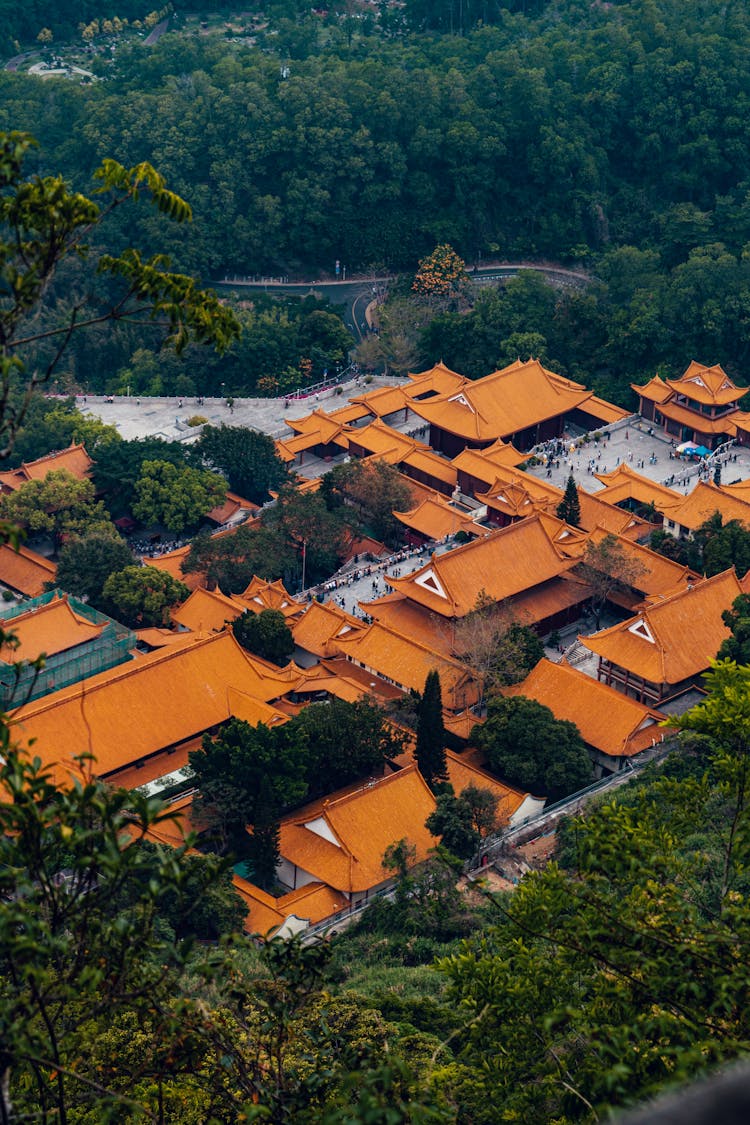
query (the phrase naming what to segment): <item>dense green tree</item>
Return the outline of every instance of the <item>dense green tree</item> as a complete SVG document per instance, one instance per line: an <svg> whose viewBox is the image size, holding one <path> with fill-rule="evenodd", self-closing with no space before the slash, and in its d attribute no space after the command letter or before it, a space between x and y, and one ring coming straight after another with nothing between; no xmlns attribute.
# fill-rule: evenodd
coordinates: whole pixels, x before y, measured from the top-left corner
<svg viewBox="0 0 750 1125"><path fill-rule="evenodd" d="M94 486L90 480L76 478L66 470L53 470L43 479L32 479L25 482L16 490L0 499L0 516L11 523L25 528L29 534L44 533L52 536L57 548L64 539L73 539L95 534L114 537L116 532L103 503L95 499Z"/></svg>
<svg viewBox="0 0 750 1125"><path fill-rule="evenodd" d="M92 471L92 477L98 494L104 495L111 512L118 518L131 512L136 497L135 486L141 475L143 464L148 461L170 462L178 467L186 466L187 449L182 443L169 442L157 437L147 437L139 439L118 442L99 449Z"/></svg>
<svg viewBox="0 0 750 1125"><path fill-rule="evenodd" d="M132 246L118 254L99 254L97 274L107 278L108 292L101 305L95 302L90 289L68 302L54 303L54 289L57 273L74 273L87 257L92 238L112 214L143 197L150 198L158 210L179 222L190 219L190 207L166 187L163 177L145 162L128 169L112 160L105 160L96 172L102 204L68 188L62 176L42 176L24 180L24 164L28 165L35 143L27 133L0 133L0 231L5 279L0 290L0 384L3 408L0 431L6 455L40 385L49 381L72 338L78 338L83 330L127 317L133 321L161 321L178 351L192 339L226 345L238 331L234 317L213 295L199 291L191 277L166 272L167 259L158 255L146 260ZM10 393L21 386L20 396Z"/></svg>
<svg viewBox="0 0 750 1125"><path fill-rule="evenodd" d="M730 659L741 665L750 665L750 596L741 593L734 601L731 610L725 610L722 614L723 623L731 630L731 635L722 642L717 655L717 659Z"/></svg>
<svg viewBox="0 0 750 1125"><path fill-rule="evenodd" d="M579 732L573 723L563 720L557 720L550 709L524 696L492 698L488 704L487 720L477 732L476 741L487 757L490 767L509 783L538 795L543 794L553 801L588 785L593 777L591 762Z"/></svg>
<svg viewBox="0 0 750 1125"><path fill-rule="evenodd" d="M103 599L103 588L110 575L135 564L135 557L125 541L116 535L89 534L81 538L74 539L64 545L59 554L55 581L58 586L72 594L85 599L99 609L106 609Z"/></svg>
<svg viewBox="0 0 750 1125"><path fill-rule="evenodd" d="M172 608L187 598L189 592L186 586L165 572L151 566L132 565L112 573L104 582L102 594L105 604L112 607L114 615L133 628L168 626Z"/></svg>
<svg viewBox="0 0 750 1125"><path fill-rule="evenodd" d="M327 508L324 498L317 493L302 493L290 485L281 490L277 506L268 511L264 524L282 536L285 553L295 552L296 562L293 569L284 572L284 579L290 589L297 583L301 583L304 561L305 585L309 586L321 581L337 570L345 554L346 534L345 527L338 515Z"/></svg>
<svg viewBox="0 0 750 1125"><path fill-rule="evenodd" d="M575 527L579 526L580 520L580 504L577 487L573 475L569 474L563 498L557 508L556 513L558 517L570 525Z"/></svg>
<svg viewBox="0 0 750 1125"><path fill-rule="evenodd" d="M308 784L313 795L323 795L358 779L383 773L386 762L400 757L404 750L404 739L398 731L390 725L381 709L366 699L351 703L333 698L327 702L310 704L287 725L298 734L306 747Z"/></svg>
<svg viewBox="0 0 750 1125"><path fill-rule="evenodd" d="M181 468L167 461L144 461L141 467L141 473L134 487L135 501L132 508L134 516L146 525L162 524L170 531L177 533L197 524L206 514L221 503L226 494L226 482L218 474L185 466Z"/></svg>
<svg viewBox="0 0 750 1125"><path fill-rule="evenodd" d="M287 471L277 454L272 439L263 433L243 427L222 426L205 426L195 448L205 467L223 472L231 489L255 503L262 504L268 500L269 492L277 490L288 478Z"/></svg>
<svg viewBox="0 0 750 1125"><path fill-rule="evenodd" d="M260 528L241 526L230 535L218 537L199 535L192 541L190 553L183 566L184 573L203 573L210 585L218 585L224 593L239 593L246 588L254 576L271 580L293 576L297 573L297 553L293 545L288 542L279 528L264 526Z"/></svg>
<svg viewBox="0 0 750 1125"><path fill-rule="evenodd" d="M466 861L476 854L480 841L480 836L472 822L471 811L467 803L450 793L439 793L436 802L436 810L426 819L426 826L432 834L441 838L441 842L454 856Z"/></svg>
<svg viewBox="0 0 750 1125"><path fill-rule="evenodd" d="M427 674L419 706L416 737L415 758L419 769L426 782L432 788L448 779L448 771L446 755L446 734L443 721L441 684L438 671L434 669Z"/></svg>
<svg viewBox="0 0 750 1125"><path fill-rule="evenodd" d="M216 736L204 735L202 749L190 752L189 759L200 793L199 803L219 848L251 862L254 854L260 863L256 875L268 887L273 886L278 855L278 820L281 812L302 802L308 790L305 748L297 732L280 728L273 730L261 724L255 727L237 719L231 719ZM258 816L259 839L254 843L248 829Z"/></svg>
<svg viewBox="0 0 750 1125"><path fill-rule="evenodd" d="M265 609L257 613L246 611L233 621L232 630L239 643L248 651L255 654L280 666L287 664L295 648L293 635L281 611L273 609Z"/></svg>

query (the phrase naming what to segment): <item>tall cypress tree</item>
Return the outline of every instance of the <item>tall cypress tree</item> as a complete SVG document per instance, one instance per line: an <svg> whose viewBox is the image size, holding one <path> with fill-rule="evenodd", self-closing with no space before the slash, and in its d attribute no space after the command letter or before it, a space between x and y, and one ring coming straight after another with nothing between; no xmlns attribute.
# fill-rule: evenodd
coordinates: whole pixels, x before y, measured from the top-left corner
<svg viewBox="0 0 750 1125"><path fill-rule="evenodd" d="M433 669L427 675L418 714L416 749L416 759L418 767L427 784L432 788L439 782L447 781L448 775L445 746L446 736L442 714L442 697L439 673Z"/></svg>
<svg viewBox="0 0 750 1125"><path fill-rule="evenodd" d="M576 484L573 475L569 474L563 498L557 508L557 516L572 526L579 526L580 522L580 502Z"/></svg>

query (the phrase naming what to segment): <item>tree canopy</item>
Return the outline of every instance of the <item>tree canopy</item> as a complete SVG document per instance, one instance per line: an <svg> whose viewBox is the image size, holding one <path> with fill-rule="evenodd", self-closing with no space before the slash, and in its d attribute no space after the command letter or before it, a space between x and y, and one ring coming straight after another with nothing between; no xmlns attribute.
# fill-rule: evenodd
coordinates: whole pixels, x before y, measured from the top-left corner
<svg viewBox="0 0 750 1125"><path fill-rule="evenodd" d="M239 643L248 651L281 666L287 664L295 648L293 635L281 611L273 609L266 609L256 613L247 610L233 621L232 630Z"/></svg>
<svg viewBox="0 0 750 1125"><path fill-rule="evenodd" d="M205 467L220 471L225 475L231 489L254 503L262 504L268 501L270 490L277 490L287 480L288 474L275 449L272 439L265 434L243 427L222 426L205 426L195 448Z"/></svg>
<svg viewBox="0 0 750 1125"><path fill-rule="evenodd" d="M114 615L133 628L168 626L170 619L170 612L173 607L186 599L189 592L185 584L153 566L130 565L111 573L103 584L102 596L106 604L111 607Z"/></svg>
<svg viewBox="0 0 750 1125"><path fill-rule="evenodd" d="M511 784L535 794L544 794L553 801L590 784L593 776L592 765L578 729L569 721L556 719L549 708L523 696L508 697L496 697L489 700L487 718L476 734L476 742L485 753L491 769Z"/></svg>
<svg viewBox="0 0 750 1125"><path fill-rule="evenodd" d="M170 531L179 533L195 525L210 511L221 503L226 494L226 482L218 474L185 466L179 467L168 461L144 461L141 466L141 473L134 486L135 500L132 509L134 516L146 525L162 524Z"/></svg>

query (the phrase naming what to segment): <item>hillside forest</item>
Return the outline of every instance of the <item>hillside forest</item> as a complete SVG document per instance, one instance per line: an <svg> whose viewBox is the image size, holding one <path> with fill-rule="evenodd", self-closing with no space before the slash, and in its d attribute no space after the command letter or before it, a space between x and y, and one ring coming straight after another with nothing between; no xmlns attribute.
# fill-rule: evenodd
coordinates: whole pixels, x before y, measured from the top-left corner
<svg viewBox="0 0 750 1125"><path fill-rule="evenodd" d="M106 311L88 333L74 333L54 373L59 389L153 394L272 393L344 362L349 345L338 309L316 301L249 299L234 318L205 293L128 256L132 244L168 254L175 268L209 283L238 272L325 276L338 258L352 271L392 276L377 336L359 356L400 371L443 360L474 377L525 353L627 405L630 379L683 371L690 358L721 365L743 385L750 337L750 11L705 0L454 0L332 4L322 13L297 0L244 4L242 18L207 0L199 13L180 12L157 42L139 34L159 18L145 2L0 2L6 56L27 51L50 58L74 40L92 47L93 82L33 78L22 71L0 71L0 128L33 131L40 144L26 154L33 172L57 173L86 194L103 157L120 161L106 186L123 194L101 227L84 200L73 201L63 242L80 234L92 252L68 255L49 282L26 248L3 237L0 437L17 436L16 458L50 449L51 436L86 441L97 460L97 490L147 520L159 500L202 488L202 510L219 497L213 464L239 489L252 462L259 502L273 489L282 498L264 530L264 556L293 575L300 561L278 550L314 522L320 533L320 574L336 564L343 494L359 482L336 476L323 495L300 504L266 447L227 428L206 432L190 465L164 441L118 442L108 428L77 416L72 401L29 399L22 420L10 385L27 316L34 320L26 377L49 362L43 334L86 305ZM701 704L672 722L675 752L559 828L557 855L509 890L459 880L457 800L440 805L442 846L414 869L402 840L383 857L396 887L343 932L314 944L247 939L226 856L161 843L176 829L164 807L140 790L118 790L91 776L74 786L17 751L7 716L0 718L0 1042L0 1123L212 1125L256 1120L283 1125L474 1125L594 1123L750 1053L748 1008L750 667L725 660L712 667ZM420 260L447 244L471 267L492 259L552 260L587 272L588 284L559 290L529 271L503 286L441 298L412 289ZM50 535L75 547L76 530L111 547L110 520L91 489L51 508ZM115 289L124 277L172 310L178 354L162 352L155 328L119 317ZM322 735L309 717L289 726L307 773L290 763L291 785L329 782L308 747ZM187 212L154 175L141 201L132 168L146 159L193 205L193 223L170 226L159 211L186 219ZM193 565L211 564L227 589L247 581L204 537L194 545ZM116 598L109 555L88 559L89 597ZM44 236L57 231L44 184L23 197L24 230L35 207ZM739 606L733 655L746 659L747 607ZM283 743L252 727L276 774ZM2 148L2 184L15 187L12 140ZM266 814L273 799L248 772L247 788ZM25 514L6 500L4 537ZM12 192L3 190L3 217L12 227ZM145 25L120 38L113 21ZM214 343L223 354L208 354L187 340Z"/></svg>
<svg viewBox="0 0 750 1125"><path fill-rule="evenodd" d="M592 277L588 287L508 300L502 290L479 293L469 314L412 306L409 354L390 354L393 367L425 366L439 358L477 377L512 356L533 354L627 405L631 379L642 380L658 369L677 375L692 358L721 365L742 382L748 353L750 190L748 11L741 5L718 6L699 0L642 0L606 5L560 0L554 3L331 4L325 17L289 0L222 20L205 4L206 34L189 14L178 15L158 42L99 34L96 80L82 85L63 79L36 80L21 72L0 73L0 128L30 129L39 139L38 171L60 171L82 191L103 156L130 166L148 159L193 207L194 221L177 236L160 230L153 215L112 216L116 242L148 241L205 282L237 275L325 276L338 260L355 273L411 274L436 244L450 243L470 268L490 260L555 261L583 267ZM187 353L178 371L153 372L161 364L156 339L119 325L102 332L96 348L73 347L61 371L71 387L116 392L134 369L142 393L217 393L222 381L236 394L284 393L278 376L312 358L317 373L336 364L343 344L332 323L310 327L308 314L254 304L241 340L221 364ZM73 262L56 296L71 303L84 282ZM52 21L50 5L24 6L24 18ZM87 19L92 5L55 5ZM404 317L392 310L393 337Z"/></svg>

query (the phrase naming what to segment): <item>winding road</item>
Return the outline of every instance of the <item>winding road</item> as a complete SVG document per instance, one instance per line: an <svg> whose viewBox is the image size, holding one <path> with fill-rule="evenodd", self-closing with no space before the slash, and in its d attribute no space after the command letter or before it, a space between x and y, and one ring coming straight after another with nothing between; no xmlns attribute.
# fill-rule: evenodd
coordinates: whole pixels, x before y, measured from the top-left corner
<svg viewBox="0 0 750 1125"><path fill-rule="evenodd" d="M310 294L326 298L334 304L344 305L344 320L357 343L367 335L366 309L369 304L384 294L393 277L372 275L344 280L306 280L290 282L285 279L264 278L260 279L226 278L211 283L218 289L262 291L268 293L287 293L302 296ZM505 280L524 270L530 270L542 273L552 284L560 286L583 287L591 280L590 275L582 271L570 270L563 267L524 262L516 263L495 263L472 270L469 275L473 283L481 285Z"/></svg>

